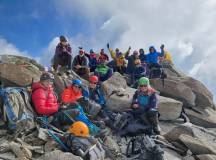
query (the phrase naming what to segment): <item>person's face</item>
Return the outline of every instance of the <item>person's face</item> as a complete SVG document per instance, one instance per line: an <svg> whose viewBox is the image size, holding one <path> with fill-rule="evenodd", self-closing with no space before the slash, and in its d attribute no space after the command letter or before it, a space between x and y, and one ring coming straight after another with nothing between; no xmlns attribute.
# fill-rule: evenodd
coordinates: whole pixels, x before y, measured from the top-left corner
<svg viewBox="0 0 216 160"><path fill-rule="evenodd" d="M84 55L84 52L83 51L79 51L79 55L82 56Z"/></svg>
<svg viewBox="0 0 216 160"><path fill-rule="evenodd" d="M64 46L68 45L67 44L67 42L63 41L60 43Z"/></svg>
<svg viewBox="0 0 216 160"><path fill-rule="evenodd" d="M72 85L73 91L76 93L80 92L81 88L80 86L76 85Z"/></svg>
<svg viewBox="0 0 216 160"><path fill-rule="evenodd" d="M89 82L89 87L93 89L96 88L97 84L98 83L93 82Z"/></svg>
<svg viewBox="0 0 216 160"><path fill-rule="evenodd" d="M154 48L150 48L150 53L153 53L154 52Z"/></svg>
<svg viewBox="0 0 216 160"><path fill-rule="evenodd" d="M139 52L140 54L144 54L144 50L142 49L140 49Z"/></svg>
<svg viewBox="0 0 216 160"><path fill-rule="evenodd" d="M53 85L53 81L51 80L46 80L42 81L42 84L46 87L52 86Z"/></svg>
<svg viewBox="0 0 216 160"><path fill-rule="evenodd" d="M140 85L139 87L142 92L146 92L148 89L148 85Z"/></svg>

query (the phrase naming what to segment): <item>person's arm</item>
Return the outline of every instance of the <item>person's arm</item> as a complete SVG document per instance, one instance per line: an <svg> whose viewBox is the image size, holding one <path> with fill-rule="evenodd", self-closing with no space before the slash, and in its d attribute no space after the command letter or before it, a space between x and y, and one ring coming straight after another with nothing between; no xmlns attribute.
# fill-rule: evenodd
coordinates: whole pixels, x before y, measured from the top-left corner
<svg viewBox="0 0 216 160"><path fill-rule="evenodd" d="M150 96L150 100L148 108L150 109L153 108L157 108L157 100L156 93L154 93Z"/></svg>
<svg viewBox="0 0 216 160"><path fill-rule="evenodd" d="M127 48L129 49L124 53L125 58L128 60L130 51L131 49L131 47Z"/></svg>
<svg viewBox="0 0 216 160"><path fill-rule="evenodd" d="M56 46L55 53L56 55L60 55L62 52L62 50L59 44Z"/></svg>
<svg viewBox="0 0 216 160"><path fill-rule="evenodd" d="M137 96L138 98L138 92L137 90L133 96L132 103L132 108L138 108L138 101Z"/></svg>

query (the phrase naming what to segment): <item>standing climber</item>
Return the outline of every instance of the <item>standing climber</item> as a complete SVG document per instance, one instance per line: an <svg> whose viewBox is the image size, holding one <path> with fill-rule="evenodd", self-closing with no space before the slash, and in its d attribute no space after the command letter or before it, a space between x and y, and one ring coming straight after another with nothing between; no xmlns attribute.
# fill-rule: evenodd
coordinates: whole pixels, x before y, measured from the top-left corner
<svg viewBox="0 0 216 160"><path fill-rule="evenodd" d="M147 59L147 55L145 54L144 49L140 48L142 49L139 49L139 59L140 59L142 64L145 63L146 63Z"/></svg>
<svg viewBox="0 0 216 160"><path fill-rule="evenodd" d="M125 57L128 61L127 69L127 73L131 75L135 67L135 60L139 58L139 54L138 51L135 50L132 55L129 55L129 52L126 53Z"/></svg>
<svg viewBox="0 0 216 160"><path fill-rule="evenodd" d="M149 79L145 77L141 77L138 82L138 88L133 97L132 104L132 113L133 113L135 117L140 117L143 121L143 122L152 126L153 127L153 131L157 134L160 134L160 130L158 118L157 101L156 95L156 91L152 88L151 87L149 83Z"/></svg>
<svg viewBox="0 0 216 160"><path fill-rule="evenodd" d="M69 73L70 71L71 73L71 68L72 54L72 50L69 43L68 43L66 38L62 35L61 37L60 35L60 41L56 47L55 53L53 61L53 67L56 72L57 70L59 65L64 66L66 66Z"/></svg>
<svg viewBox="0 0 216 160"><path fill-rule="evenodd" d="M100 49L102 50L100 51L98 61L104 61L105 63L109 61L109 57L108 56L104 51L104 49Z"/></svg>

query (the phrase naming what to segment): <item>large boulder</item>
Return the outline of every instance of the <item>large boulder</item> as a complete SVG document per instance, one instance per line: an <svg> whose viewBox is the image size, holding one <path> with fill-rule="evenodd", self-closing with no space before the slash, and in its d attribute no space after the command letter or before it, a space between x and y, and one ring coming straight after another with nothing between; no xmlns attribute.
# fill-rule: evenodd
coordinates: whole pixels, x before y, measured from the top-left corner
<svg viewBox="0 0 216 160"><path fill-rule="evenodd" d="M151 85L156 89L159 91L162 96L169 97L183 102L185 104L183 105L191 106L195 106L195 99L196 97L191 88L177 80L171 79L164 79L164 86L161 79L152 79L151 81Z"/></svg>
<svg viewBox="0 0 216 160"><path fill-rule="evenodd" d="M204 154L202 155L198 155L196 156L198 160L216 160L216 155L208 154Z"/></svg>
<svg viewBox="0 0 216 160"><path fill-rule="evenodd" d="M199 81L191 77L183 77L185 78L181 78L181 82L183 83L192 89L192 91L195 93L196 97L196 101L195 99L196 106L202 107L204 108L208 107L212 107L212 109L214 104L213 101L213 96L211 92Z"/></svg>
<svg viewBox="0 0 216 160"><path fill-rule="evenodd" d="M216 111L211 108L202 108L198 107L197 106L196 111L188 109L185 109L187 115L191 122L192 123L197 125L200 126L208 128L216 128Z"/></svg>
<svg viewBox="0 0 216 160"><path fill-rule="evenodd" d="M180 116L182 109L183 103L179 101L173 99L160 96L156 96L158 97L158 110L160 114L160 120L174 120L180 117Z"/></svg>
<svg viewBox="0 0 216 160"><path fill-rule="evenodd" d="M216 150L213 149L208 143L204 142L201 140L188 135L182 134L179 138L182 143L184 143L191 152L196 155L203 154L216 154Z"/></svg>
<svg viewBox="0 0 216 160"><path fill-rule="evenodd" d="M107 105L111 110L120 111L124 111L130 108L133 96L136 90L127 86L126 81L119 73L115 72L113 76L109 79L103 83L103 87L107 96ZM172 120L177 119L180 115L182 108L182 103L173 99L164 97L158 96L158 105L159 111L161 115L161 120ZM111 94L115 92L117 94Z"/></svg>
<svg viewBox="0 0 216 160"><path fill-rule="evenodd" d="M41 74L41 70L42 72L44 69L42 66L35 61L31 59L24 57L20 56L6 55L1 55L0 58L1 59L0 66L0 78L4 85L5 86L26 86L32 83L32 79L34 81L38 81Z"/></svg>

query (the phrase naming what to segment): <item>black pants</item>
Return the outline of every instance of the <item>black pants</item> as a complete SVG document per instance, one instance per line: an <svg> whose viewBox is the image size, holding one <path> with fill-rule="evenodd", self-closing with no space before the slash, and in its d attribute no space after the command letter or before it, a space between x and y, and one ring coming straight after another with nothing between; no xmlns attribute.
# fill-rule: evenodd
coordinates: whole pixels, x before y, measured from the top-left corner
<svg viewBox="0 0 216 160"><path fill-rule="evenodd" d="M63 66L67 66L67 69L71 69L72 68L71 59L72 61L72 56L70 54L64 53L63 54L57 55L54 56L54 61L53 66L54 70L57 70L58 66L59 65Z"/></svg>

